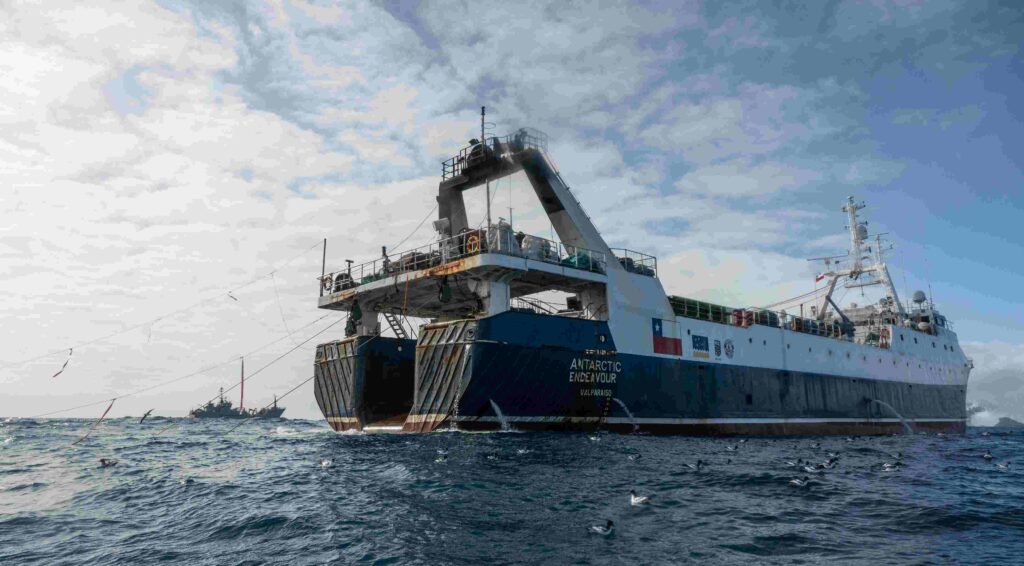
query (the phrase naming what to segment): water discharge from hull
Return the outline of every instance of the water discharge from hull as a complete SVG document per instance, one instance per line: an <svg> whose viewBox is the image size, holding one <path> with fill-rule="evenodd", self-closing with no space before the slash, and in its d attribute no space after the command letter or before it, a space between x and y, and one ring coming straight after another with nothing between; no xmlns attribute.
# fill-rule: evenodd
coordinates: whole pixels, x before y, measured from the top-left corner
<svg viewBox="0 0 1024 566"><path fill-rule="evenodd" d="M636 433L639 429L639 425L634 415L628 408L625 403L616 397L612 399L620 406L627 415L633 427L633 433Z"/></svg>
<svg viewBox="0 0 1024 566"><path fill-rule="evenodd" d="M876 399L870 399L869 402L872 403L876 403L887 408L898 418L905 428L908 434L915 434L915 432L911 426L901 414L894 408L889 404L880 400Z"/></svg>
<svg viewBox="0 0 1024 566"><path fill-rule="evenodd" d="M511 431L512 428L508 420L501 410L497 403L493 399L489 399L490 404L496 415L500 423L501 431L506 432Z"/></svg>

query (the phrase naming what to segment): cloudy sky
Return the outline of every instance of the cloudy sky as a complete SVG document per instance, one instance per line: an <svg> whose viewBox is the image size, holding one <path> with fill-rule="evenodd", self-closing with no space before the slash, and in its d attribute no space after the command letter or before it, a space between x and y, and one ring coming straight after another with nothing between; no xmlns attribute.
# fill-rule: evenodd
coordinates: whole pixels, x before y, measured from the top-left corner
<svg viewBox="0 0 1024 566"><path fill-rule="evenodd" d="M246 387L250 402L265 403L311 375L313 344L342 334L337 315L315 309L322 237L328 238L327 269L374 255L404 239L433 207L441 162L476 134L482 104L499 134L527 124L549 133L552 154L581 201L611 244L655 253L668 291L736 305L761 305L812 289L816 267L804 259L844 250L842 202L848 194L867 201L872 231L887 232L898 247L890 258L899 289L930 287L976 364L969 395L998 413L1024 417L1024 237L1024 123L1023 9L1016 2L679 2L408 2L282 3L202 2L35 4L0 0L0 309L0 415L32 415L93 402L204 371L119 401L110 414L181 414L237 380L237 355L246 353L250 373L293 349ZM526 225L537 220L522 178L502 183L496 204ZM287 399L288 415L318 417L311 390L301 390ZM95 416L105 407L93 405L66 415ZM427 243L429 222L408 241ZM76 345L65 373L52 378Z"/></svg>

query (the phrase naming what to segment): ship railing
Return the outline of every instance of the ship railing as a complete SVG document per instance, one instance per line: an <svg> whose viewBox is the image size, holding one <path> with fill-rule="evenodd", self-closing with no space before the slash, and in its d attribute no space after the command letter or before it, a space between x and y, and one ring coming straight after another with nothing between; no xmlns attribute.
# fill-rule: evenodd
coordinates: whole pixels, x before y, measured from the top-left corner
<svg viewBox="0 0 1024 566"><path fill-rule="evenodd" d="M539 314L548 314L550 315L559 314L562 309L558 304L530 297L515 297L510 300L510 307L514 310L533 312Z"/></svg>
<svg viewBox="0 0 1024 566"><path fill-rule="evenodd" d="M455 177L476 166L517 153L526 149L536 149L546 153L548 142L548 136L541 131L531 128L521 128L505 136L492 136L470 145L460 150L458 154L442 162L442 179L446 180Z"/></svg>
<svg viewBox="0 0 1024 566"><path fill-rule="evenodd" d="M428 269L484 253L491 253L524 258L595 273L605 273L607 264L603 253L568 245L536 236L513 232L507 225L500 225L487 229L467 230L457 235L408 251L384 254L380 258L326 274L320 278L320 296L350 289L379 280L405 273Z"/></svg>
<svg viewBox="0 0 1024 566"><path fill-rule="evenodd" d="M657 277L657 258L651 255L623 248L611 248L611 250L620 264L626 271L652 277Z"/></svg>
<svg viewBox="0 0 1024 566"><path fill-rule="evenodd" d="M754 326L763 326L782 329L796 332L851 341L854 335L854 325L830 320L822 321L790 315L784 312L760 308L734 308L677 296L669 296L668 298L674 312L678 316L746 328Z"/></svg>

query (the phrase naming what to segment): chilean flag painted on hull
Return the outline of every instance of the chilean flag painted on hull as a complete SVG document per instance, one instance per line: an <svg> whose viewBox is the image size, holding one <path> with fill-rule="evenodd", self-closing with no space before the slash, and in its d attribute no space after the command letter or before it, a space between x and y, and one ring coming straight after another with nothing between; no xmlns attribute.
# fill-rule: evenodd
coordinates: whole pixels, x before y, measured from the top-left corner
<svg viewBox="0 0 1024 566"><path fill-rule="evenodd" d="M673 321L665 321L661 319L655 318L652 321L653 347L654 353L682 356L682 343L680 338L674 335L679 333L675 331L676 323Z"/></svg>

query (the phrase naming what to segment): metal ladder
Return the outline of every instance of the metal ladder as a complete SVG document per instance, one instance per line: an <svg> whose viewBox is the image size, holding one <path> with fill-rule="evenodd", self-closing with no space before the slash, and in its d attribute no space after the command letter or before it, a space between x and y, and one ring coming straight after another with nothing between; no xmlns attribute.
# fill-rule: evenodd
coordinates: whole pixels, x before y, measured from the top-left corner
<svg viewBox="0 0 1024 566"><path fill-rule="evenodd" d="M382 314L397 338L408 339L408 334L398 315L390 312L386 312Z"/></svg>

